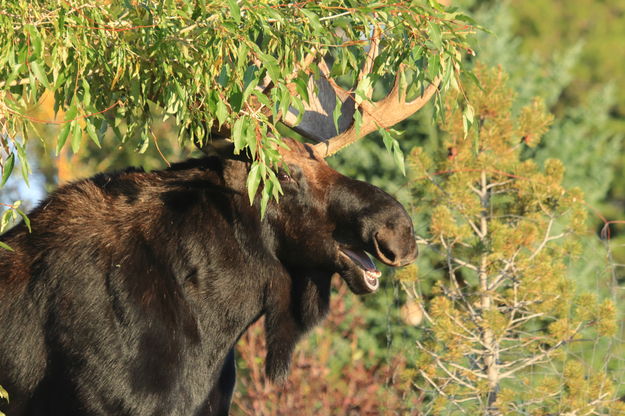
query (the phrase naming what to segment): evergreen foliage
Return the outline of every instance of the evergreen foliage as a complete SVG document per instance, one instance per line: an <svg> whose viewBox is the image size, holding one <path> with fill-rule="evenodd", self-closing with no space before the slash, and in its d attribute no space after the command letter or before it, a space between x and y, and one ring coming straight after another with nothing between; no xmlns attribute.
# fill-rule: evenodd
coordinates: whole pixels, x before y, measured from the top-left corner
<svg viewBox="0 0 625 416"><path fill-rule="evenodd" d="M489 66L500 66L508 75L510 88L515 91L517 97L511 111L516 112L537 97L541 98L547 110L557 115L542 142L537 147L525 150L525 157L535 157L539 164L552 157L558 157L567 168L564 181L567 186L579 186L584 192L588 203L594 204L604 199L613 182L615 166L620 157L619 152L625 134L615 129L610 120L610 114L616 102L613 83L587 90L578 96L577 101L562 101L568 91L576 85L575 71L583 58L583 43L573 41L547 58L533 53L525 52L520 37L513 33L514 19L512 7L506 4L496 4L477 13L477 18L489 22L489 26L497 36L478 34L476 48L480 61Z"/></svg>
<svg viewBox="0 0 625 416"><path fill-rule="evenodd" d="M612 221L609 246L611 260L617 264L625 264L625 236L622 232L623 214L623 202L625 198L625 164L623 158L623 151L625 131L624 105L625 77L621 69L624 63L623 54L616 53L624 36L624 6L618 2L602 2L590 0L579 0L545 3L540 1L531 0L522 2L512 2L503 7L509 17L509 30L518 40L518 49L523 56L535 56L544 61L559 56L574 44L578 55L566 73L556 73L555 84L560 76L570 80L559 94L554 110L568 131L569 140L559 137L549 142L554 147L545 150L550 153L558 153L567 167L567 180L574 178L585 191L588 201L603 218L595 220L595 228L599 229L604 226L604 221ZM623 267L614 267L615 280L621 283L625 280L625 273ZM597 255L587 257L592 263L597 261ZM541 72L550 71L544 67L540 67ZM555 127L551 133L559 135Z"/></svg>
<svg viewBox="0 0 625 416"><path fill-rule="evenodd" d="M582 101L588 91L610 83L620 86L625 85L625 75L622 70L625 63L625 56L614 52L622 48L622 40L625 36L625 6L622 2L608 1L582 0L545 2L538 0L528 0L520 2L510 2L511 10L515 17L513 31L523 37L522 51L547 57L560 53L564 45L582 44L580 59L573 68L573 83L567 92L567 101L572 104L575 100ZM614 104L617 112L622 116L625 112L625 92L620 88L616 93L618 97Z"/></svg>
<svg viewBox="0 0 625 416"><path fill-rule="evenodd" d="M616 331L616 307L610 299L599 299L596 295L577 291L567 272L573 254L579 251L576 237L584 233L587 214L582 191L563 186L564 166L556 159L546 160L543 170L532 160L522 160L523 148L538 146L552 120L539 99L513 113L514 93L506 84L507 80L503 71L479 67L476 72L481 84L468 87L464 93L475 110L475 121L467 136L463 127L463 100L450 96L447 101L447 118L442 127L446 134L446 151L431 156L416 147L409 159L414 168L417 208L429 221L428 235L424 239L448 275L431 285L420 286L410 271L399 275L415 296L427 301L424 312L428 335L417 342L422 355L415 365L414 379L417 386L431 394L427 409L434 414L480 413L490 415L513 414L600 414L625 410L615 397L616 391L609 371L593 368L574 353L575 344L614 335Z"/></svg>

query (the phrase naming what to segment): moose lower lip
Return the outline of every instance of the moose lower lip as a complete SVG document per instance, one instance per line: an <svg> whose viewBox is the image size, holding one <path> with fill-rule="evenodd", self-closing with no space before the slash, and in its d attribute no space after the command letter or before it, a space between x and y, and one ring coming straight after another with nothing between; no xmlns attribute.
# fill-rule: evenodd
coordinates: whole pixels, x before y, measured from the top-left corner
<svg viewBox="0 0 625 416"><path fill-rule="evenodd" d="M364 279L365 283L370 290L374 291L378 289L379 285L379 277L381 276L381 272L377 270L373 271L367 271L364 271Z"/></svg>

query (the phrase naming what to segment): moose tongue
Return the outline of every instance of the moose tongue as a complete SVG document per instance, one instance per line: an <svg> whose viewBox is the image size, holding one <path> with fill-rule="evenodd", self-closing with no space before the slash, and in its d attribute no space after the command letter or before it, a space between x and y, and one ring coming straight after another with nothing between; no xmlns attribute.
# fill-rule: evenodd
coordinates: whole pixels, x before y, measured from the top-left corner
<svg viewBox="0 0 625 416"><path fill-rule="evenodd" d="M348 255L351 259L366 271L373 272L378 272L373 262L367 254L367 253L361 250L357 252L349 249L343 249L344 253Z"/></svg>

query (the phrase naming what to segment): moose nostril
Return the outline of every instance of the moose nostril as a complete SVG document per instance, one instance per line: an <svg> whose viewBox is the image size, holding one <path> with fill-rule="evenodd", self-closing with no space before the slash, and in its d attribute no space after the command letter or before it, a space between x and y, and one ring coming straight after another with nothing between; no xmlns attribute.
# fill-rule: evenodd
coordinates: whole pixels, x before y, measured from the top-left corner
<svg viewBox="0 0 625 416"><path fill-rule="evenodd" d="M383 243L378 242L378 246L379 250L384 256L385 257L392 262L396 261L395 260L396 255L395 254L392 250L385 246L386 245L382 242Z"/></svg>
<svg viewBox="0 0 625 416"><path fill-rule="evenodd" d="M394 267L403 266L412 262L416 259L418 251L416 241L412 236L412 232L405 235L387 230L381 230L374 235L374 244L377 256L380 260L389 265Z"/></svg>
<svg viewBox="0 0 625 416"><path fill-rule="evenodd" d="M395 265L397 255L391 247L389 247L389 243L386 238L382 235L380 235L384 232L377 232L373 239L376 252L378 258L387 264L391 265Z"/></svg>

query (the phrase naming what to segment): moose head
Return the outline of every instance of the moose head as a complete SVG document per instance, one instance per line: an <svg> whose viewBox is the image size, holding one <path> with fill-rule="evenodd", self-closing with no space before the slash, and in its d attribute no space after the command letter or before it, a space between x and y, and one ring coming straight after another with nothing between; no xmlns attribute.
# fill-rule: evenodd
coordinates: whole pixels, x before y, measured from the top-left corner
<svg viewBox="0 0 625 416"><path fill-rule="evenodd" d="M331 168L320 155L316 147L288 140L289 150L283 150L283 157L288 170L281 170L278 174L284 193L279 204L271 211L268 219L281 238L278 250L281 261L289 267L339 274L355 294L373 293L378 287L380 274L366 252L370 253L383 263L394 267L401 266L414 261L417 252L411 220L403 208L396 200L380 189L369 184L346 177Z"/></svg>
<svg viewBox="0 0 625 416"><path fill-rule="evenodd" d="M411 221L402 206L393 198L377 187L345 177L328 166L324 159L380 128L388 128L412 115L425 105L437 90L441 77L436 78L415 98L407 100L407 87L401 84L403 65L396 75L392 88L384 99L372 103L372 88L364 92L364 100L357 105L354 94L340 87L331 77L326 58L321 58L317 64L320 71L317 77L310 76L307 91L309 99L304 105L304 113L298 117L297 111L291 108L281 119L282 123L316 144L304 144L285 138L287 146L278 148L287 167L278 173L281 185L285 193L275 221L276 229L282 229L286 238L281 250L291 259L300 259L300 267L337 272L355 294L373 293L378 287L380 274L366 252L370 253L386 265L400 267L413 261L417 252ZM373 32L365 62L357 78L359 82L372 71L382 33L377 27ZM258 88L266 95L273 86L268 77ZM307 68L316 58L314 51L303 60L300 68ZM341 114L336 124L332 115L337 102L341 103ZM215 132L218 137L230 134L227 128ZM360 124L356 126L356 111L360 116ZM293 242L304 243L294 248ZM288 85L294 92L294 84Z"/></svg>

